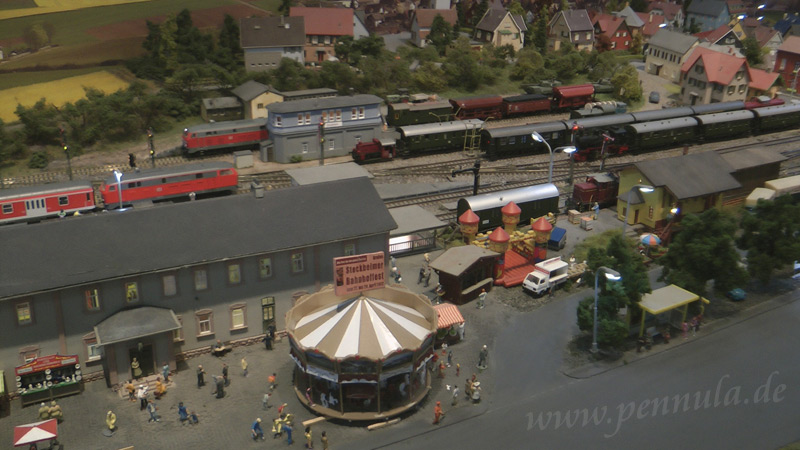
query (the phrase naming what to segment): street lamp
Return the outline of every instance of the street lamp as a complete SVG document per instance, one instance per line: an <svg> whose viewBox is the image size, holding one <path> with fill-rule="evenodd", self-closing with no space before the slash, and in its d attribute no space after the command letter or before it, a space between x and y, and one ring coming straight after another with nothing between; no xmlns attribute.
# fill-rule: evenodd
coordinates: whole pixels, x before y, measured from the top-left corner
<svg viewBox="0 0 800 450"><path fill-rule="evenodd" d="M617 281L622 278L620 273L612 269L602 266L596 272L595 278L594 299L594 309L593 332L593 339L591 352L595 354L598 350L597 338L598 324L597 318L598 310L598 282L599 274L602 272L609 281Z"/></svg>
<svg viewBox="0 0 800 450"><path fill-rule="evenodd" d="M616 139L604 133L602 135L603 141L601 149L601 158L600 171L603 171L606 157L606 152L605 154L607 144L610 142L614 142Z"/></svg>
<svg viewBox="0 0 800 450"><path fill-rule="evenodd" d="M623 236L625 235L625 231L628 219L630 209L631 193L636 189L643 193L649 193L654 191L654 187L649 185L635 185L627 192L627 202L625 218L622 229Z"/></svg>
<svg viewBox="0 0 800 450"><path fill-rule="evenodd" d="M554 163L553 156L553 151L551 147L543 137L537 132L533 131L531 134L532 139L533 139L537 142L545 144L550 154L550 160L548 178L548 183L552 183L553 163Z"/></svg>
<svg viewBox="0 0 800 450"><path fill-rule="evenodd" d="M122 172L119 171L115 169L113 172L116 178L117 182L118 193L119 199L119 206L120 212L122 209L122 199L121 184Z"/></svg>
<svg viewBox="0 0 800 450"><path fill-rule="evenodd" d="M574 154L578 149L573 145L571 146L567 146L556 149L556 151L560 150L569 155L570 162L569 171L569 176L568 183L570 187L568 192L571 193L573 189L574 162Z"/></svg>

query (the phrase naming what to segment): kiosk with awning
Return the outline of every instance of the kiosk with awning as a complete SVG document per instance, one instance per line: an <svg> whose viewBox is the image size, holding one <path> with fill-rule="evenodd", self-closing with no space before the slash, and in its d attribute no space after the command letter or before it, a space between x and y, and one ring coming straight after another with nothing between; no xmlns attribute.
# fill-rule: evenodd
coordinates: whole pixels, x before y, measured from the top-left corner
<svg viewBox="0 0 800 450"><path fill-rule="evenodd" d="M437 334L436 341L437 345L443 342L451 343L460 340L458 331L459 327L464 326L465 320L463 316L456 305L448 303L444 303L433 306L437 314Z"/></svg>
<svg viewBox="0 0 800 450"><path fill-rule="evenodd" d="M710 304L708 300L673 284L653 291L649 294L645 294L639 303L639 307L643 310L641 321L639 337L643 335L645 330L645 320L648 313L655 316L668 312L673 311L679 314L680 318L678 324L673 324L678 328L686 319L689 304L696 301L701 301L701 311L703 308L703 304Z"/></svg>
<svg viewBox="0 0 800 450"><path fill-rule="evenodd" d="M50 355L37 358L24 365L15 368L16 382L22 405L24 406L73 394L80 393L82 388L80 366L77 355Z"/></svg>

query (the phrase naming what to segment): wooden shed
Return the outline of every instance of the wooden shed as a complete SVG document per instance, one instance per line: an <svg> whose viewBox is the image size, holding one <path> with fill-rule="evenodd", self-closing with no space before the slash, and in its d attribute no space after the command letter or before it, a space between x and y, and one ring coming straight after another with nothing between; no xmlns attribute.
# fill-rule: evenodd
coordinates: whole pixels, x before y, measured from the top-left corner
<svg viewBox="0 0 800 450"><path fill-rule="evenodd" d="M431 268L436 271L439 277L439 281L445 292L443 299L456 304L464 304L478 297L482 289L490 290L493 285L493 270L501 256L499 253L471 245L450 248L430 264Z"/></svg>

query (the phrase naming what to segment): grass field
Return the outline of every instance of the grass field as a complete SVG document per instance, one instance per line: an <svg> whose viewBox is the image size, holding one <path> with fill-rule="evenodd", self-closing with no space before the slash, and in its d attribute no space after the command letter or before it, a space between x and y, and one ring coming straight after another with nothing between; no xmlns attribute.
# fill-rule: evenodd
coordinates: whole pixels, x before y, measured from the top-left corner
<svg viewBox="0 0 800 450"><path fill-rule="evenodd" d="M34 7L25 7L17 9L10 9L6 8L0 9L0 20L31 16L35 15L48 14L81 9L137 2L145 2L150 0L36 0Z"/></svg>
<svg viewBox="0 0 800 450"><path fill-rule="evenodd" d="M0 74L0 98L5 99L7 95L3 91L10 88L26 86L41 83L45 83L66 78L74 77L89 74L100 71L108 70L110 68L89 67L88 68L31 72L24 72Z"/></svg>
<svg viewBox="0 0 800 450"><path fill-rule="evenodd" d="M145 53L142 47L143 38L129 38L102 42L78 44L76 45L51 48L17 58L11 59L0 65L0 69L10 70L40 66L58 67L69 64L94 65L111 60L128 59Z"/></svg>
<svg viewBox="0 0 800 450"><path fill-rule="evenodd" d="M59 106L69 102L74 102L84 97L84 86L92 87L107 93L115 92L128 86L128 83L106 70L75 76L55 81L34 84L3 90L0 105L0 118L7 123L18 121L18 117L14 113L18 103L27 106L34 104L43 97L47 98L47 102Z"/></svg>

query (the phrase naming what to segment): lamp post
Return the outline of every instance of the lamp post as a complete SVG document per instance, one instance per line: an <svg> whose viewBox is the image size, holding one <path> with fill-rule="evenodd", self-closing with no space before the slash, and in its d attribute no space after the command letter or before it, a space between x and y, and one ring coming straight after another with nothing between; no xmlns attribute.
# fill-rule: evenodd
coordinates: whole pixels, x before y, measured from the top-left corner
<svg viewBox="0 0 800 450"><path fill-rule="evenodd" d="M118 170L114 170L113 172L116 178L117 182L118 193L119 201L119 209L122 210L122 202L121 183L121 179L123 174L119 171Z"/></svg>
<svg viewBox="0 0 800 450"><path fill-rule="evenodd" d="M551 147L547 141L537 132L533 131L531 134L532 139L533 139L537 142L545 144L550 154L550 160L548 176L548 183L552 183L553 164L554 162L553 155L553 151Z"/></svg>
<svg viewBox="0 0 800 450"><path fill-rule="evenodd" d="M570 164L569 167L569 174L568 183L570 187L569 192L571 195L573 188L574 162L574 153L578 150L574 145L570 146L562 147L555 150L561 150L569 155Z"/></svg>
<svg viewBox="0 0 800 450"><path fill-rule="evenodd" d="M625 219L623 223L622 232L623 236L624 236L629 215L630 207L631 193L636 189L643 193L649 193L654 191L654 187L649 185L634 185L627 194L626 211L625 215Z"/></svg>
<svg viewBox="0 0 800 450"><path fill-rule="evenodd" d="M612 269L602 266L596 272L595 278L594 299L594 309L593 332L593 338L591 352L595 354L598 350L597 338L598 326L597 316L598 314L598 280L600 273L604 273L607 279L611 281L617 281L622 278L620 273Z"/></svg>
<svg viewBox="0 0 800 450"><path fill-rule="evenodd" d="M602 135L603 141L601 149L601 160L600 171L603 171L606 157L606 152L605 152L607 144L607 143L612 142L616 139L604 133Z"/></svg>
<svg viewBox="0 0 800 450"><path fill-rule="evenodd" d="M325 163L324 146L325 139L324 136L324 130L325 124L323 120L321 119L318 125L318 134L320 145L320 154L319 165L323 167Z"/></svg>

